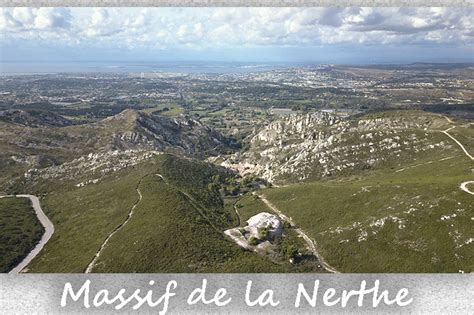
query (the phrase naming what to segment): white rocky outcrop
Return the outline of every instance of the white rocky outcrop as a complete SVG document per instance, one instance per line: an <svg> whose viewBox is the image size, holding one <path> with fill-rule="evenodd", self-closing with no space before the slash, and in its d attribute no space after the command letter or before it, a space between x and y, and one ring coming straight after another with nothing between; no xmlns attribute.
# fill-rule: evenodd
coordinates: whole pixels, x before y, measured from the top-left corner
<svg viewBox="0 0 474 315"><path fill-rule="evenodd" d="M245 222L249 223L245 229L253 236L259 239L260 238L259 233L259 229L264 228L268 228L269 236L270 240L276 236L281 236L283 232L283 227L281 222L277 216L264 212L262 212L252 217Z"/></svg>
<svg viewBox="0 0 474 315"><path fill-rule="evenodd" d="M234 228L226 230L224 233L240 246L244 248L258 253L263 255L267 255L273 251L273 246L272 242L275 237L283 235L283 225L277 216L265 212L261 212L247 220L247 226ZM258 233L263 229L267 229L268 233L267 235L263 236ZM251 241L259 240L255 243Z"/></svg>
<svg viewBox="0 0 474 315"><path fill-rule="evenodd" d="M44 179L58 179L62 180L69 179L85 179L74 185L77 187L82 187L90 184L94 184L100 182L101 178L110 173L119 171L119 170L134 166L144 161L152 158L161 154L163 152L146 150L129 150L121 151L116 150L110 151L91 153L62 164L39 169L36 168L30 169L24 174L25 179L31 180ZM95 178L90 178L92 176Z"/></svg>
<svg viewBox="0 0 474 315"><path fill-rule="evenodd" d="M250 141L250 149L242 154L232 156L228 159L221 162L221 165L235 170L243 176L252 173L274 183L294 182L331 176L344 172L349 173L360 170L381 167L386 164L401 159L409 159L416 160L420 155L428 156L431 151L450 150L450 145L432 136L433 132L426 132L426 127L435 123L438 118L428 117L424 119L400 117L393 115L384 118L344 119L325 112L316 112L304 114L293 114L272 122L254 135Z"/></svg>

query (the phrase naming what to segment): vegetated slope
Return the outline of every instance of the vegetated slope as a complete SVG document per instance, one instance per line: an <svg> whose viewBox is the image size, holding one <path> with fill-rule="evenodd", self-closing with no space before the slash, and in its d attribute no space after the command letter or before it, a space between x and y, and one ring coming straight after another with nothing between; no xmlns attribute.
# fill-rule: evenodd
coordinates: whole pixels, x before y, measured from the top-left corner
<svg viewBox="0 0 474 315"><path fill-rule="evenodd" d="M217 271L289 271L297 270L290 265L276 265L264 258L244 251L223 236L221 230L234 224L231 214L225 211L218 193L207 189L215 174L224 180L230 175L228 171L210 164L167 154L151 154L142 161L143 151L116 152L112 163L109 156L86 157L64 165L60 177L56 178L46 169L39 173L31 174L30 185L23 188L38 194L47 193L42 200L43 208L55 225L56 231L44 250L29 266L29 272L84 272L108 235L125 221L133 204L138 201L137 188L142 193L142 198L135 208L132 218L111 237L91 272L100 272ZM114 171L113 166L119 168Z"/></svg>
<svg viewBox="0 0 474 315"><path fill-rule="evenodd" d="M308 181L344 175L352 175L369 170L396 166L402 163L410 163L420 158L429 156L435 152L448 151L454 146L447 138L432 136L432 129L445 126L449 123L442 116L415 111L394 111L373 114L351 119L344 119L322 112L290 115L271 123L253 137L248 151L240 155L236 155L224 162L223 165L239 169L242 174L255 173L274 183L282 183Z"/></svg>
<svg viewBox="0 0 474 315"><path fill-rule="evenodd" d="M99 154L117 150L139 149L172 152L188 156L205 156L229 151L233 149L233 143L216 131L196 121L183 116L178 118L171 118L137 112L133 110L125 110L124 112L95 123L55 128L46 127L36 128L28 127L0 120L0 168L2 172L0 178L7 186L11 179L21 175L29 169L37 169L60 164L90 153Z"/></svg>
<svg viewBox="0 0 474 315"><path fill-rule="evenodd" d="M8 272L20 262L40 240L44 230L37 218L29 200L25 198L5 197L7 198L0 198L0 272Z"/></svg>
<svg viewBox="0 0 474 315"><path fill-rule="evenodd" d="M78 179L67 178L36 178L33 182L34 186L25 186L25 190L39 196L44 195L41 201L43 210L53 223L55 227L55 232L40 254L36 257L28 267L30 272L83 272L106 237L120 224L125 220L131 207L137 198L135 189L138 182L148 171L148 164L140 168L131 167L108 173L98 181L94 181L96 175L89 175L86 168Z"/></svg>
<svg viewBox="0 0 474 315"><path fill-rule="evenodd" d="M455 123L443 116L415 111L391 111L375 113L349 119L341 119L326 113L288 116L272 123L262 130L252 139L249 151L240 156L236 155L226 164L239 168L241 173L256 172L274 182L285 184L297 181L302 183L264 191L267 198L298 225L317 242L320 253L330 265L343 272L445 272L472 271L474 267L472 223L474 211L471 195L460 189L460 184L472 179L472 162L461 149L458 144L441 131L448 130L469 148L472 143L471 125L465 122Z"/></svg>
<svg viewBox="0 0 474 315"><path fill-rule="evenodd" d="M61 127L68 126L73 124L73 122L67 119L62 116L55 113L49 111L39 110L31 110L12 109L0 111L0 120L11 122L22 125L30 127Z"/></svg>
<svg viewBox="0 0 474 315"><path fill-rule="evenodd" d="M239 241L238 243L245 246L250 249L275 261L282 261L286 260L298 265L303 270L308 270L314 272L324 272L329 271L321 265L321 262L313 250L312 244L303 238L298 227L275 211L260 199L262 198L254 193L248 193L231 200L227 200L226 205L227 209L231 207L238 217L239 227L227 231L234 239ZM283 226L282 235L274 238L270 240L270 246L265 248L262 254L262 247L259 246L258 240L265 239L265 230L260 231L257 236L251 235L255 238L248 237L247 233L252 231L248 229L248 220L250 219L255 223L255 216L262 218L263 213L271 214L276 216ZM253 245L257 239L257 247Z"/></svg>
<svg viewBox="0 0 474 315"><path fill-rule="evenodd" d="M240 226L245 226L246 221L253 216L261 212L268 212L269 210L267 206L262 202L258 196L251 194L247 194L234 201L235 204L231 204L235 207L239 214L240 220Z"/></svg>
<svg viewBox="0 0 474 315"><path fill-rule="evenodd" d="M105 119L97 125L108 130L113 130L113 148L126 148L135 147L139 145L162 151L168 150L177 153L185 155L198 155L215 154L221 152L226 152L232 147L232 143L218 132L207 126L186 116L182 116L178 118L172 118L156 115L150 115L132 110L126 110L119 114Z"/></svg>
<svg viewBox="0 0 474 315"><path fill-rule="evenodd" d="M329 264L343 272L474 272L474 235L472 231L472 223L474 219L474 205L471 195L459 189L460 183L472 179L471 171L473 164L456 145L448 152L441 150L421 159L418 154L412 153L417 158L416 162L403 164L393 169L384 168L355 177L340 177L334 180L297 185L267 190L264 193L279 209L291 217L318 243L320 252Z"/></svg>
<svg viewBox="0 0 474 315"><path fill-rule="evenodd" d="M472 156L474 152L474 123L464 123L462 124L458 124L453 128L448 131L450 135L454 136L457 140L461 142L467 151L471 153Z"/></svg>
<svg viewBox="0 0 474 315"><path fill-rule="evenodd" d="M213 228L213 219L205 218L194 204L179 189L167 184L157 175L146 177L142 182L139 188L144 197L136 209L136 213L125 227L115 234L98 260L93 272L262 272L291 271L291 265L276 265L264 258L241 249L235 244L225 238L221 230Z"/></svg>

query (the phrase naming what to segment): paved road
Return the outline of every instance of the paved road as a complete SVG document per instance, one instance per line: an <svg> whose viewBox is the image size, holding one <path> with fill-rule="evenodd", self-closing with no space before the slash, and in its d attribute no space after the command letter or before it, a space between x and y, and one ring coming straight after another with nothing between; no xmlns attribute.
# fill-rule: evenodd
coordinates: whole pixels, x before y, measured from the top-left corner
<svg viewBox="0 0 474 315"><path fill-rule="evenodd" d="M295 228L296 233L301 236L307 244L309 248L312 252L317 258L322 267L327 271L331 273L339 273L334 267L330 266L318 252L314 241L300 228ZM261 194L256 194L254 191L254 194L258 195L265 204L282 219L288 222L293 226L295 226L293 220L289 217L285 215L279 210Z"/></svg>
<svg viewBox="0 0 474 315"><path fill-rule="evenodd" d="M37 217L43 226L45 231L40 240L36 245L24 259L15 267L8 273L15 274L19 273L40 253L44 246L50 239L54 232L54 225L45 214L42 209L38 198L33 195L22 194L14 196L12 195L4 196L0 196L0 198L10 197L14 197L27 198L31 201Z"/></svg>

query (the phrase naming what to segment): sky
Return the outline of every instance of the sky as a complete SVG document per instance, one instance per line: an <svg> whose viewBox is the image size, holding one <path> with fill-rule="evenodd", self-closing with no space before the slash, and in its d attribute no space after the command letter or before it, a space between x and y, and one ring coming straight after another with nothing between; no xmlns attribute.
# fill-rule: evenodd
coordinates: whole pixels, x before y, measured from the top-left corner
<svg viewBox="0 0 474 315"><path fill-rule="evenodd" d="M151 62L182 61L330 63L355 64L429 62L474 62L474 8L366 8L352 7L348 8L2 8L0 12L0 62L52 61L65 62L96 61Z"/></svg>

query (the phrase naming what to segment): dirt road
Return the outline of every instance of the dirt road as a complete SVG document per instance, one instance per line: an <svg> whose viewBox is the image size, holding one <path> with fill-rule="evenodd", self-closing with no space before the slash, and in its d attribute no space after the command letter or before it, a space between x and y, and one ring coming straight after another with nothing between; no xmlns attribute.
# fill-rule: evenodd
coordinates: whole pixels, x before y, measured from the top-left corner
<svg viewBox="0 0 474 315"><path fill-rule="evenodd" d="M462 149L466 156L467 156L472 160L474 160L474 158L458 140L448 133L448 131L449 131L456 127L452 127L440 132L445 134L458 144L458 146Z"/></svg>
<svg viewBox="0 0 474 315"><path fill-rule="evenodd" d="M103 250L106 246L109 241L113 236L116 233L128 223L133 215L136 207L142 199L142 195L139 188L139 183L136 188L139 197L138 199L131 208L125 221L115 228L107 237L100 247L93 259L86 268L85 273L91 273L95 265Z"/></svg>
<svg viewBox="0 0 474 315"><path fill-rule="evenodd" d="M467 186L467 185L471 184L474 185L474 181L467 181L460 184L460 189L472 195L474 195L474 192L468 189Z"/></svg>
<svg viewBox="0 0 474 315"><path fill-rule="evenodd" d="M295 230L299 236L301 236L307 244L309 249L310 249L314 256L316 256L319 262L323 268L327 271L331 273L339 273L335 268L329 265L319 253L316 246L315 242L300 228L295 228ZM285 215L279 210L261 194L256 194L254 191L254 194L259 196L264 203L283 220L289 222L292 226L296 226L296 225L291 218Z"/></svg>

